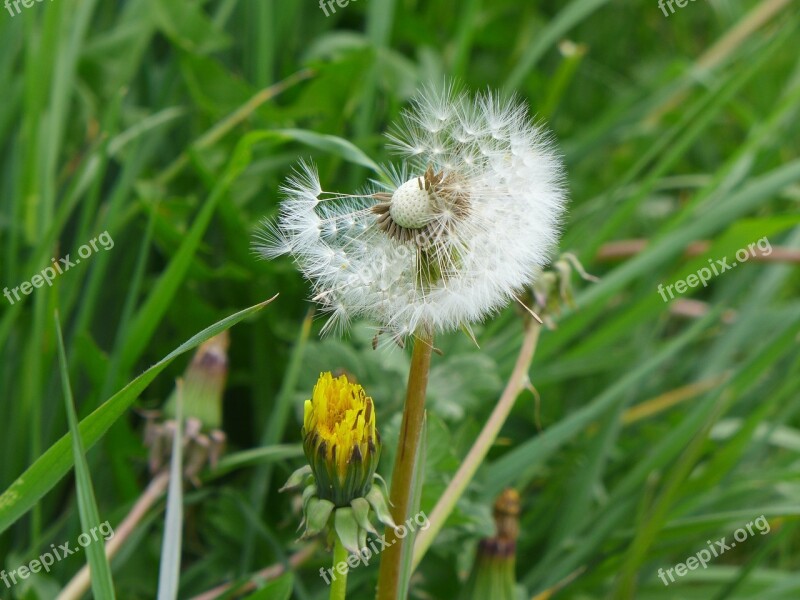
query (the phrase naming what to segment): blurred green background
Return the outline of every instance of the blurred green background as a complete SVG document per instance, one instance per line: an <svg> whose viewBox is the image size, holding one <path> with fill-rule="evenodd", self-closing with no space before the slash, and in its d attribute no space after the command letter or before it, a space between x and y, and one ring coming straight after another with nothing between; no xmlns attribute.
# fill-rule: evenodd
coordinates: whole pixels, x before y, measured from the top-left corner
<svg viewBox="0 0 800 600"><path fill-rule="evenodd" d="M275 216L279 185L300 157L314 157L325 189L351 192L370 176L341 137L377 161L389 160L382 134L420 85L452 76L476 91L489 87L517 93L553 131L566 160L571 201L560 250L574 252L599 284L573 278L577 299L543 335L529 376L541 399L525 391L485 464L413 579L412 598L455 599L479 538L492 534L491 501L507 485L521 490L523 507L517 573L527 598L731 598L786 599L800 597L800 429L800 17L791 0L694 1L666 16L656 1L354 0L329 16L312 0L54 0L0 12L0 287L12 289L107 230L114 242L14 304L0 297L0 488L5 490L68 430L53 313L59 309L77 415L83 419L152 364L216 321L280 293L275 302L231 328L230 371L223 422L231 453L299 441L300 409L320 371L346 369L374 396L386 449L381 470L391 466L409 362L406 351L372 351L368 324L356 325L346 339L319 339L320 321L309 318L308 288L289 260L259 261L250 248L259 220ZM261 453L257 464L245 464L186 491L180 598L189 598L225 582L247 582L255 572L296 552L297 501L276 490L302 459ZM439 339L432 375L424 510L431 509L487 418L512 368L521 338L520 316L511 308L476 330L480 349L459 333ZM74 474L55 460L25 477L27 488L0 495L0 569L13 570L81 532ZM141 411L124 409L87 455L101 522L120 523L149 481ZM165 502L159 500L111 564L119 599L156 598ZM771 533L756 535L668 587L656 575L763 514ZM665 303L657 290L766 237L773 251ZM1 598L53 598L87 560L83 552L10 588L0 583ZM328 597L318 571L330 557L317 549L285 581L299 600ZM167 398L191 355L176 357L136 398L137 409L155 409ZM376 563L350 573L351 598L370 598L378 572ZM68 444L50 455L72 460Z"/></svg>

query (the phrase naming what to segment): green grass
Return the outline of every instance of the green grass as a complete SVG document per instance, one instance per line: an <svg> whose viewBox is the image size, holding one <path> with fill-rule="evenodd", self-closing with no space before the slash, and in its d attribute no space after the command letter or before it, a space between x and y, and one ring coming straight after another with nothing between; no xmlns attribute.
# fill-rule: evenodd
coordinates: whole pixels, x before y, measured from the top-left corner
<svg viewBox="0 0 800 600"><path fill-rule="evenodd" d="M380 471L391 470L409 360L404 351L372 351L369 324L357 324L345 339L319 339L321 321L309 314L308 287L289 260L259 261L250 249L259 221L275 216L280 185L300 157L314 158L326 189L351 192L389 160L382 134L421 84L456 76L469 88L515 91L552 130L567 164L571 200L560 249L574 252L600 283L575 281L576 301L540 339L530 376L542 402L523 392L500 438L416 573L409 597L456 598L478 540L492 532L490 504L503 487L515 486L523 495L517 576L527 598L559 585L555 598L794 598L800 593L798 523L800 500L800 162L800 11L788 0L692 2L665 18L656 2L465 0L357 0L327 18L315 2L292 0L133 0L110 2L55 0L0 17L0 287L12 289L107 230L114 242L13 305L0 296L0 537L0 570L13 571L100 521L118 525L149 482L141 410L160 407L186 366L189 351L223 329L231 327L230 372L223 413L230 454L217 474L204 472L202 487L183 490L182 548L170 520L170 573L180 558L179 598L189 598L228 581L244 585L266 566L286 564L297 551L295 500L276 490L303 460L297 447L303 403L322 369L354 373L375 400L385 449ZM434 358L429 401L426 480L420 507L430 513L490 413L514 364L522 335L519 314L511 307L475 330L480 349L459 333L436 340L445 356ZM120 599L157 597L167 499L157 503L94 585L113 584ZM749 261L684 294L702 309L694 316L678 315L657 291L766 236L774 250L794 251L785 260ZM330 566L330 555L320 548L254 597L314 600L328 597L318 568ZM0 582L0 598L53 599L88 559L102 572L102 556L81 552L10 588ZM657 574L764 514L771 527L666 588ZM697 388L651 416L630 422L627 410L693 385ZM378 574L376 562L349 573L350 597L370 597ZM616 259L602 258L606 244L628 239L648 241L640 253ZM63 328L63 354L52 315L57 311ZM688 244L707 240L697 255L685 255Z"/></svg>

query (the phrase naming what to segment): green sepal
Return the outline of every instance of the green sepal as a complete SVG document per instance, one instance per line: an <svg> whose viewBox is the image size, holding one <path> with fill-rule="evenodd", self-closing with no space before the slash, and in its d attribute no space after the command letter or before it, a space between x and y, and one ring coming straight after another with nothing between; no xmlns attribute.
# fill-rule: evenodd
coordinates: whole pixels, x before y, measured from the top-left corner
<svg viewBox="0 0 800 600"><path fill-rule="evenodd" d="M379 534L372 524L369 518L370 510L370 504L365 498L355 498L350 503L355 517L358 524L361 529L365 530L365 537L367 532L371 533L377 536Z"/></svg>
<svg viewBox="0 0 800 600"><path fill-rule="evenodd" d="M359 486L363 486L363 472L362 474L363 462L355 452L349 460L344 480L340 482L340 489L336 499L337 503L340 507L349 504L350 499L360 496Z"/></svg>
<svg viewBox="0 0 800 600"><path fill-rule="evenodd" d="M331 513L335 507L333 503L327 500L314 497L308 503L306 511L307 526L303 537L310 537L319 533L327 526Z"/></svg>
<svg viewBox="0 0 800 600"><path fill-rule="evenodd" d="M317 496L317 486L313 484L305 488L302 494L302 504L304 513L307 509L307 506L311 498Z"/></svg>
<svg viewBox="0 0 800 600"><path fill-rule="evenodd" d="M385 496L380 489L374 485L367 494L366 499L372 507L376 514L378 520L384 524L396 529L397 527L388 508Z"/></svg>
<svg viewBox="0 0 800 600"><path fill-rule="evenodd" d="M374 473L373 476L373 486L376 481L381 484L383 489L384 497L389 498L389 488L388 484L384 478L378 473Z"/></svg>
<svg viewBox="0 0 800 600"><path fill-rule="evenodd" d="M358 531L358 549L362 549L366 548L367 542L367 530L359 526Z"/></svg>
<svg viewBox="0 0 800 600"><path fill-rule="evenodd" d="M281 492L297 489L304 485L307 481L308 477L313 473L310 465L306 465L293 472L283 487L278 490Z"/></svg>
<svg viewBox="0 0 800 600"><path fill-rule="evenodd" d="M316 494L316 486L312 483L305 488L302 495L302 499L303 517L296 530L297 532L304 527L307 521L306 512L308 503Z"/></svg>
<svg viewBox="0 0 800 600"><path fill-rule="evenodd" d="M343 546L352 554L359 554L359 527L352 509L350 508L338 508L334 514L334 524L336 533Z"/></svg>

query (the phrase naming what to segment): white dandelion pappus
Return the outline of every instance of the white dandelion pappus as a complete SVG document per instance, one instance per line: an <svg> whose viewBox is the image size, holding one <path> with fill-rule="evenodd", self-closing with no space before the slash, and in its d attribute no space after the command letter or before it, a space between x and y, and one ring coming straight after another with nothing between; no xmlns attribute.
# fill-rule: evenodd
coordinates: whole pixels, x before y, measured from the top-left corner
<svg viewBox="0 0 800 600"><path fill-rule="evenodd" d="M503 101L491 91L473 98L448 88L441 92L425 90L415 99L389 137L390 147L404 158L401 168L387 168L389 185L375 181L362 193L351 195L323 192L314 166L304 162L282 188L286 198L280 206L278 221L265 227L256 248L266 259L289 253L301 271L313 286L313 298L331 317L323 331L342 330L355 318L371 319L398 341L421 330L430 333L466 328L501 309L534 281L537 272L547 264L557 240L566 198L562 163L548 134L530 121L526 106L514 100Z"/></svg>

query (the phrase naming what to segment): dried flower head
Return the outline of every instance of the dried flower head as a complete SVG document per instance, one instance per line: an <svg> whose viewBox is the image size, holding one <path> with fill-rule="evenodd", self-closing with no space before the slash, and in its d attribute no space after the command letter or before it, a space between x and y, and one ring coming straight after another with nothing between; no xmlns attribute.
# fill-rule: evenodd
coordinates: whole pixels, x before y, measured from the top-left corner
<svg viewBox="0 0 800 600"><path fill-rule="evenodd" d="M515 100L502 100L491 92L472 98L449 87L443 91L423 90L389 136L390 147L404 158L401 167L387 169L386 182L375 182L363 193L351 195L323 192L314 166L304 163L282 189L286 196L276 225L266 225L258 249L266 259L289 253L314 288L313 300L332 316L325 329L341 329L355 318L368 318L399 340L420 330L431 332L465 328L500 309L534 280L536 271L546 264L557 241L565 200L562 165L549 136L531 122L526 107Z"/></svg>
<svg viewBox="0 0 800 600"><path fill-rule="evenodd" d="M183 433L184 443L184 473L195 485L200 486L198 475L207 465L214 469L225 448L226 435L222 428L222 404L229 368L227 351L231 341L227 330L204 342L199 348L185 372L182 396L185 421ZM148 411L143 414L147 420L145 431L145 444L150 450L150 470L154 474L162 469L171 457L174 437L177 430L176 416L178 393L177 387L167 401L162 411Z"/></svg>

